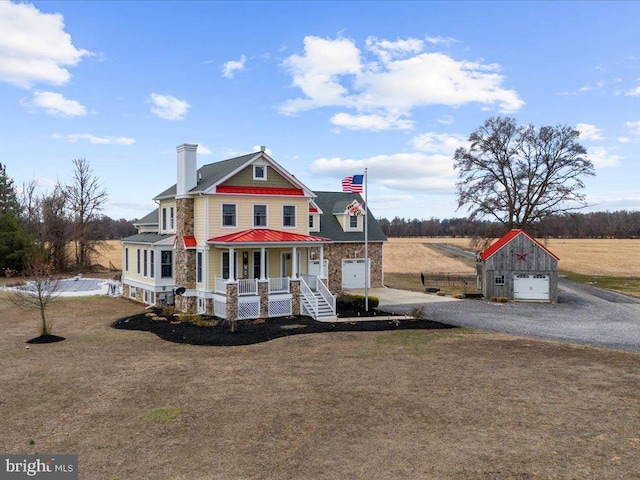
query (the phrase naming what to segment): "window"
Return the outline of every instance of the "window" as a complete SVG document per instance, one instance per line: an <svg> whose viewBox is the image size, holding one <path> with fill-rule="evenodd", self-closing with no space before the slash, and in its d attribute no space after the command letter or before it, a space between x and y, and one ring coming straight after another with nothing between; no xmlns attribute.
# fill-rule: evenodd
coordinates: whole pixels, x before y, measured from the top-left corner
<svg viewBox="0 0 640 480"><path fill-rule="evenodd" d="M256 180L265 180L267 179L266 172L266 166L262 165L254 165L253 175L253 179Z"/></svg>
<svg viewBox="0 0 640 480"><path fill-rule="evenodd" d="M237 208L235 204L222 204L222 227L236 227L236 208Z"/></svg>
<svg viewBox="0 0 640 480"><path fill-rule="evenodd" d="M153 278L154 278L155 272L155 257L154 253L155 253L152 249L150 252L150 277Z"/></svg>
<svg viewBox="0 0 640 480"><path fill-rule="evenodd" d="M358 216L350 216L349 219L349 227L352 229L357 229L358 227Z"/></svg>
<svg viewBox="0 0 640 480"><path fill-rule="evenodd" d="M169 278L173 276L172 261L172 251L161 251L161 278Z"/></svg>
<svg viewBox="0 0 640 480"><path fill-rule="evenodd" d="M228 251L226 252L222 252L222 278L227 279L231 278L230 277L230 276L229 253ZM234 263L237 263L237 252L234 252Z"/></svg>
<svg viewBox="0 0 640 480"><path fill-rule="evenodd" d="M197 283L202 283L203 275L203 256L202 252L197 252L196 261L196 279Z"/></svg>
<svg viewBox="0 0 640 480"><path fill-rule="evenodd" d="M162 230L165 231L167 230L167 214L166 207L163 207L162 210Z"/></svg>
<svg viewBox="0 0 640 480"><path fill-rule="evenodd" d="M254 227L267 227L267 205L253 205L253 215L254 219L253 224Z"/></svg>
<svg viewBox="0 0 640 480"><path fill-rule="evenodd" d="M496 276L495 279L495 285L505 285L505 279L504 275L500 275L502 276Z"/></svg>
<svg viewBox="0 0 640 480"><path fill-rule="evenodd" d="M129 272L129 250L127 246L125 249L125 271Z"/></svg>
<svg viewBox="0 0 640 480"><path fill-rule="evenodd" d="M140 249L137 249L137 274L140 274L141 272L141 256Z"/></svg>
<svg viewBox="0 0 640 480"><path fill-rule="evenodd" d="M148 273L148 251L145 249L143 253L143 275L146 277Z"/></svg>
<svg viewBox="0 0 640 480"><path fill-rule="evenodd" d="M253 254L253 277L256 278L262 278L261 271L261 251L254 251ZM267 253L265 250L265 265L267 265ZM266 271L265 273L265 278L266 276Z"/></svg>
<svg viewBox="0 0 640 480"><path fill-rule="evenodd" d="M283 227L296 227L296 211L295 206L291 205L283 205Z"/></svg>
<svg viewBox="0 0 640 480"><path fill-rule="evenodd" d="M309 223L308 225L310 229L313 229L314 227L314 217L313 215L309 215Z"/></svg>
<svg viewBox="0 0 640 480"><path fill-rule="evenodd" d="M132 286L130 286L130 298L136 298L136 287Z"/></svg>
<svg viewBox="0 0 640 480"><path fill-rule="evenodd" d="M175 222L174 211L174 207L172 206L169 211L170 211L169 217L170 225L170 229L171 231L175 230Z"/></svg>

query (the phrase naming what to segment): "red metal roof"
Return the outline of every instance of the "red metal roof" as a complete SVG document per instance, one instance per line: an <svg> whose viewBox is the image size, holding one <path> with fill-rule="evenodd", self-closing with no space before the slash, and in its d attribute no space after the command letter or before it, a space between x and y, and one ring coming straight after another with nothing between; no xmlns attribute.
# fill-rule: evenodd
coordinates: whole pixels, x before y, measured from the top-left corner
<svg viewBox="0 0 640 480"><path fill-rule="evenodd" d="M298 188L288 188L266 187L230 186L232 185L221 185L216 187L216 193L246 194L259 195L274 195L297 196L303 196L304 194L303 190Z"/></svg>
<svg viewBox="0 0 640 480"><path fill-rule="evenodd" d="M326 238L299 234L274 230L268 229L252 229L212 238L207 241L210 243L299 243L322 242L328 242L331 240Z"/></svg>
<svg viewBox="0 0 640 480"><path fill-rule="evenodd" d="M318 213L318 209L313 207L310 207L309 209L309 213Z"/></svg>
<svg viewBox="0 0 640 480"><path fill-rule="evenodd" d="M187 248L194 248L197 246L197 242L194 236L185 236L183 237L184 247Z"/></svg>
<svg viewBox="0 0 640 480"><path fill-rule="evenodd" d="M521 229L512 229L506 234L482 252L480 254L481 260L486 260L510 242L516 237L520 234L524 234L526 236L535 243L552 256L558 260L559 258L534 238L525 231Z"/></svg>

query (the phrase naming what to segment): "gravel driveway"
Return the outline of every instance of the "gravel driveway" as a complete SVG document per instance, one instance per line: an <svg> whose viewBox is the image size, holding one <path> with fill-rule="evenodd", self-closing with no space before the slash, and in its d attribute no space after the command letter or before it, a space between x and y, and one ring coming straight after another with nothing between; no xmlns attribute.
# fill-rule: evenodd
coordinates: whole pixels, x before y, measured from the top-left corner
<svg viewBox="0 0 640 480"><path fill-rule="evenodd" d="M424 305L425 318L447 324L510 334L555 340L620 349L640 351L640 300L587 285L574 283L561 279L559 287L559 299L557 304L520 302L498 303L481 300L467 300L454 302L395 305L385 305L384 309L399 313L408 313L417 305Z"/></svg>

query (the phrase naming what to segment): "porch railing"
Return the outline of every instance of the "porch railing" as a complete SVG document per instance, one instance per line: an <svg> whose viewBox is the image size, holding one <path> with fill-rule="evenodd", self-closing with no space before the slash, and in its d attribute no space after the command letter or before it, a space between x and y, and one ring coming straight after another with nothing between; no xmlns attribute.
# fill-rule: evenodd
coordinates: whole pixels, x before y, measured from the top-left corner
<svg viewBox="0 0 640 480"><path fill-rule="evenodd" d="M316 318L318 313L318 300L313 293L310 288L305 281L305 279L301 277L300 280L300 284L301 294L305 301L301 301L301 306L303 310L303 313L305 313L313 318Z"/></svg>
<svg viewBox="0 0 640 480"><path fill-rule="evenodd" d="M238 295L242 296L245 295L257 295L258 290L257 285L257 279L240 279L236 282L238 282Z"/></svg>
<svg viewBox="0 0 640 480"><path fill-rule="evenodd" d="M269 278L269 293L289 293L290 290L289 285L289 277L284 277L280 278Z"/></svg>
<svg viewBox="0 0 640 480"><path fill-rule="evenodd" d="M226 285L228 280L223 278L216 277L215 280L215 292L217 293L221 293L226 294Z"/></svg>
<svg viewBox="0 0 640 480"><path fill-rule="evenodd" d="M332 307L332 311L336 313L336 297L330 292L328 288L321 280L316 277L316 289L330 306Z"/></svg>

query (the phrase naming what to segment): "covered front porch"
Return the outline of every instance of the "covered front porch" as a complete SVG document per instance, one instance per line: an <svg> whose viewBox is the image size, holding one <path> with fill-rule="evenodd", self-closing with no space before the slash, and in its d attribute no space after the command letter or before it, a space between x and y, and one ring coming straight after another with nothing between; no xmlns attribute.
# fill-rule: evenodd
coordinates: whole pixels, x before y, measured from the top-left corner
<svg viewBox="0 0 640 480"><path fill-rule="evenodd" d="M327 270L324 255L324 244L331 240L323 238L264 229L248 231L211 239L207 242L214 272L220 272L213 279L213 286L211 311L216 317L232 320L239 319L268 318L302 314L317 318L329 319L336 316L335 298L327 288ZM220 265L215 265L217 258Z"/></svg>

